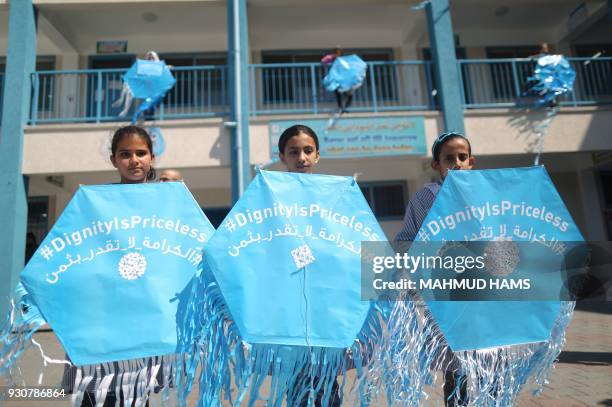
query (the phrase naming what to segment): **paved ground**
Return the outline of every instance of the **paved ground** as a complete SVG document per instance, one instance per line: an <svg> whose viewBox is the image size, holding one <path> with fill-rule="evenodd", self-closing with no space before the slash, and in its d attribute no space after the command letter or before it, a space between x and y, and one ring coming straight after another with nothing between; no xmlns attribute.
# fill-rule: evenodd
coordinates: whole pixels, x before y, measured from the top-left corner
<svg viewBox="0 0 612 407"><path fill-rule="evenodd" d="M566 348L550 378L550 383L539 397L534 397L524 392L519 401L518 406L568 406L612 406L612 303L600 303L596 305L580 304L568 329ZM27 380L29 385L36 384L39 378L41 362L40 352L34 347L25 354L20 365L23 375ZM40 332L34 336L49 357L63 359L63 352L52 332ZM44 369L44 374L40 379L43 384L56 385L61 378L62 366L50 365ZM68 401L58 401L18 402L13 401L3 403L8 407L17 407L34 405L36 407L56 407L68 405ZM439 389L423 405L430 406L442 405ZM190 405L194 405L194 400L190 400ZM385 405L381 401L378 405Z"/></svg>

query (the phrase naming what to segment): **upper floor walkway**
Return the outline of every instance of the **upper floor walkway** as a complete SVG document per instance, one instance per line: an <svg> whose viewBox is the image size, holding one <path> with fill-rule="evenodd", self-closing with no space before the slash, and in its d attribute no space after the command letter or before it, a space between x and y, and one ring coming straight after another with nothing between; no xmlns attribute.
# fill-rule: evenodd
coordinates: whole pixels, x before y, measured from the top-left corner
<svg viewBox="0 0 612 407"><path fill-rule="evenodd" d="M117 103L123 87L122 76L127 69L88 69L86 70L38 71L33 74L33 82L30 125L46 123L95 123L127 120L132 115L118 116L123 108ZM293 63L289 64L253 64L249 65L250 91L250 116L289 114L316 114L334 111L336 107L334 94L326 91L321 82L328 68L316 63ZM362 87L355 91L350 110L355 112L424 111L437 109L436 82L432 63L428 61L388 61L384 62L368 62L367 76ZM462 91L462 101L464 109L521 108L532 104L536 96L530 90L535 59L464 59L457 62ZM173 72L177 82L155 113L155 119L160 120L224 116L228 114L229 103L227 66L223 65L176 67ZM573 91L558 99L560 106L592 106L612 103L612 57L593 58L568 58L577 75ZM0 92L3 88L4 75L0 72Z"/></svg>

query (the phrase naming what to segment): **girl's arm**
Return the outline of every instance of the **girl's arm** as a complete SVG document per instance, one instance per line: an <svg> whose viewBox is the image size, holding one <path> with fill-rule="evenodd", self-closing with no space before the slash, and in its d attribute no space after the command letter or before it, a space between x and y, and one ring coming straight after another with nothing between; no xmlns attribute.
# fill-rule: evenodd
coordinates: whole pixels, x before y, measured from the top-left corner
<svg viewBox="0 0 612 407"><path fill-rule="evenodd" d="M336 56L332 54L327 54L321 59L321 63L325 64L326 65L330 64L335 60Z"/></svg>

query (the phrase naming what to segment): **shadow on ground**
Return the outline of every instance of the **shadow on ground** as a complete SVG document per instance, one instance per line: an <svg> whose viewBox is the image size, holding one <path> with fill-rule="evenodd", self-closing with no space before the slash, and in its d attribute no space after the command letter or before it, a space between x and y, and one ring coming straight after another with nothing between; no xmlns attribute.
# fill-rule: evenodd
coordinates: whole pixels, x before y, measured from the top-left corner
<svg viewBox="0 0 612 407"><path fill-rule="evenodd" d="M612 314L612 302L606 301L591 301L586 300L582 301L578 301L575 308L576 310L590 312L606 314Z"/></svg>
<svg viewBox="0 0 612 407"><path fill-rule="evenodd" d="M559 363L579 364L595 366L606 366L612 364L612 352L585 352L567 351L563 351L559 357Z"/></svg>

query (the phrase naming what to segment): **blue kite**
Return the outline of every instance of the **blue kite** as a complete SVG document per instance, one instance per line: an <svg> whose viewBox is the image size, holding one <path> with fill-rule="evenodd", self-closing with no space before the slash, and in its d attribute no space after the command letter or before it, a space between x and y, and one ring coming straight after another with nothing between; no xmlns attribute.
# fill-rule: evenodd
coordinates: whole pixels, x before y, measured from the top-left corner
<svg viewBox="0 0 612 407"><path fill-rule="evenodd" d="M566 58L561 55L545 55L538 58L533 76L528 79L534 84L529 91L537 96L536 106L545 106L555 102L558 97L573 91L573 85L576 77L576 73Z"/></svg>
<svg viewBox="0 0 612 407"><path fill-rule="evenodd" d="M367 65L359 56L352 54L354 55L340 56L335 59L327 75L324 77L323 84L326 89L331 92L338 91L342 93L347 92L351 92L362 86L365 77Z"/></svg>
<svg viewBox="0 0 612 407"><path fill-rule="evenodd" d="M452 372L461 379L453 396L463 403L479 406L513 405L526 383L534 384L540 392L547 376L564 343L565 330L573 312L574 302L554 300L544 301L436 301L425 297L426 309L421 309L412 301L397 301L389 321L389 340L377 363L381 371L387 361L393 361L393 369L387 376L387 385L393 401L417 405L424 386L432 383L431 375L437 371ZM467 241L503 241L530 242L537 247L567 250L571 243L584 240L543 166L511 169L460 171L450 171L417 236L417 242L430 242L432 246ZM418 245L413 245L408 254L415 256ZM466 382L464 393L460 390L462 381Z"/></svg>
<svg viewBox="0 0 612 407"><path fill-rule="evenodd" d="M186 301L206 243L213 234L214 229L184 184L169 183L81 186L23 271L21 278L27 293L26 303L32 303L51 327L74 365L77 379L74 384L75 398L78 404L89 386L95 382L95 390L104 395L110 390L124 388L124 394L137 395L136 404L143 403L162 377L165 384L170 383L170 375L177 370L177 312L181 303Z"/></svg>
<svg viewBox="0 0 612 407"><path fill-rule="evenodd" d="M536 100L533 106L534 109L546 108L546 116L543 120L534 122L530 125L532 133L535 135L535 140L531 143L530 147L536 154L534 161L535 166L539 165L540 157L543 150L546 135L551 124L559 109L558 104L558 98L573 91L573 87L576 76L576 72L572 67L568 60L561 55L550 55L546 54L539 57L532 76L528 78L527 85L530 88L523 94L534 96Z"/></svg>
<svg viewBox="0 0 612 407"><path fill-rule="evenodd" d="M168 91L175 85L176 81L169 68L164 61L156 60L146 60L138 59L123 76L124 86L120 98L112 104L117 107L123 103L124 108L119 114L119 116L125 116L131 107L132 98L142 99L142 102L132 116L132 124L136 122L141 113L154 108L160 103Z"/></svg>
<svg viewBox="0 0 612 407"><path fill-rule="evenodd" d="M223 399L237 406L247 397L249 406L254 405L266 376L271 376L268 406L296 405L306 400L327 405L333 397L342 397L348 369L357 368L357 379L364 376L363 366L382 333L376 305L361 299L360 258L362 242L385 240L384 235L354 179L349 177L260 171L208 243L202 270L194 286L191 300L186 310L181 341L191 361L186 364L187 375L193 378L198 360L202 354L201 374L199 379L200 405L220 405ZM341 386L336 384L336 376L344 376ZM362 388L361 395L366 398L367 389Z"/></svg>

